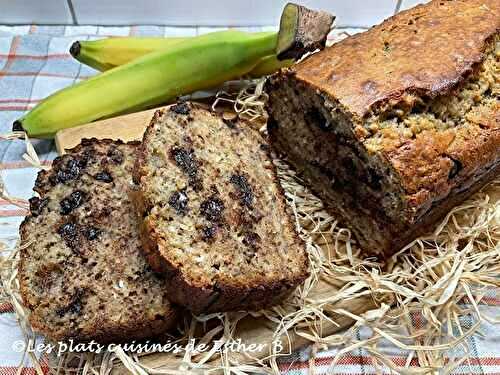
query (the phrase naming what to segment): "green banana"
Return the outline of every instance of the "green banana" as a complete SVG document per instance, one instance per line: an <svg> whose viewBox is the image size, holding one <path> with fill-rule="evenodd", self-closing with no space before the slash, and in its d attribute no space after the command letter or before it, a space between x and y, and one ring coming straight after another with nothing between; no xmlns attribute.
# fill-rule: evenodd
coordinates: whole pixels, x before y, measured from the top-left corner
<svg viewBox="0 0 500 375"><path fill-rule="evenodd" d="M246 75L251 78L258 78L275 73L282 68L289 67L293 64L295 60L291 59L283 60L279 60L275 54L261 58L257 65Z"/></svg>
<svg viewBox="0 0 500 375"><path fill-rule="evenodd" d="M99 119L152 107L175 100L179 95L213 87L246 74L256 66L262 57L268 56L274 53L278 37L277 33L248 33L231 30L194 37L163 50L154 52L55 93L44 100L28 113L14 123L14 129L24 129L31 137L51 138L58 130L90 122Z"/></svg>
<svg viewBox="0 0 500 375"><path fill-rule="evenodd" d="M91 41L76 41L71 45L70 52L73 57L80 62L100 71L105 71L124 64L149 53L174 46L179 43L184 42L192 38L188 37L184 38L164 38L154 37L150 38L140 37L114 37ZM287 67L292 65L294 61L292 59L281 61L277 59L275 54L263 58L248 74L249 77L256 78L271 74L283 67Z"/></svg>
<svg viewBox="0 0 500 375"><path fill-rule="evenodd" d="M72 44L70 48L70 53L76 60L97 70L104 71L122 65L151 52L170 47L189 38L162 38L154 37L150 38L142 37L113 37L91 41L77 41Z"/></svg>

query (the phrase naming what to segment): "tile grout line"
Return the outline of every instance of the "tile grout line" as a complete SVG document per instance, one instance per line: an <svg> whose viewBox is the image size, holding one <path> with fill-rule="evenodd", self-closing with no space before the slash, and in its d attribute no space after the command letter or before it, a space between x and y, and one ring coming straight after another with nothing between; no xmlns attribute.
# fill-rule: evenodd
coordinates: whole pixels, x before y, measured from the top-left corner
<svg viewBox="0 0 500 375"><path fill-rule="evenodd" d="M72 1L73 0L67 0L67 4L69 9L73 24L76 25L78 25L78 21L77 20L76 15Z"/></svg>

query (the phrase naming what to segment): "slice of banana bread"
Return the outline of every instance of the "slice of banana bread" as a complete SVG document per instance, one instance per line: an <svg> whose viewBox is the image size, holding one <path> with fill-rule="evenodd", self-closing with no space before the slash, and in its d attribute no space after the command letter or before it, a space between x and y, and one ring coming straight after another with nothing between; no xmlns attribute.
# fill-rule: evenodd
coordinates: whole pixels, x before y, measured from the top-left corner
<svg viewBox="0 0 500 375"><path fill-rule="evenodd" d="M309 185L350 228L367 254L387 257L433 227L450 209L500 174L500 0L436 0L400 13L367 31L348 38L304 60L290 69L273 76L267 84L270 117L268 128L272 145L300 171Z"/></svg>
<svg viewBox="0 0 500 375"><path fill-rule="evenodd" d="M34 189L40 195L30 199L30 213L21 225L20 230L22 244L19 277L22 297L25 304L31 312L30 321L34 328L54 340L74 339L78 341L96 340L101 342L118 341L145 338L162 333L174 324L176 313L167 299L165 280L154 274L140 249L139 230L136 212L129 198L129 193L134 187L131 174L134 164L138 142L130 143L91 139L86 140L63 156L55 159L51 170L39 172Z"/></svg>
<svg viewBox="0 0 500 375"><path fill-rule="evenodd" d="M166 275L169 298L196 313L247 309L256 310L280 301L308 276L308 258L303 244L297 234L290 216L287 212L283 192L278 182L275 169L268 154L268 146L259 133L237 121L228 121L209 111L190 103L181 103L162 111L158 111L146 131L137 161L135 177L140 186L138 207L143 219L142 231L145 249L152 268Z"/></svg>

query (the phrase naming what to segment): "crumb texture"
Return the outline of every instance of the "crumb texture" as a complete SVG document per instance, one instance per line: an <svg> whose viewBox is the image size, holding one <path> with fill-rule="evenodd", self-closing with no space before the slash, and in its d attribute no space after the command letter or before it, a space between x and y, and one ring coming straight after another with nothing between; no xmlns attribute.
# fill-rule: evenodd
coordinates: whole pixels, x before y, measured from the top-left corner
<svg viewBox="0 0 500 375"><path fill-rule="evenodd" d="M281 299L307 276L307 258L303 244L299 241L289 214L286 210L283 194L277 182L275 169L267 153L267 145L261 136L241 122L231 122L230 126L218 116L189 103L182 103L158 113L146 132L137 169L142 195L142 211L150 258L153 265L164 271L169 279L169 295L175 302L185 305L195 312L219 311L250 308L259 309Z"/></svg>
<svg viewBox="0 0 500 375"><path fill-rule="evenodd" d="M498 34L485 52L486 58L476 66L474 72L458 86L453 95L439 95L432 99L413 94L406 95L405 100L371 115L363 125L365 130L364 141L366 148L372 152L394 150L410 139L416 138L420 133L427 131L433 131L441 133L448 133L460 127L471 127L494 128L499 126L496 114L499 108L500 86L500 38Z"/></svg>
<svg viewBox="0 0 500 375"><path fill-rule="evenodd" d="M78 341L98 340L104 342L138 339L162 333L174 323L175 312L168 301L163 280L153 273L140 249L138 220L129 196L134 189L131 175L138 143L126 144L109 140L93 140L86 140L63 156L55 159L51 170L39 172L34 189L39 195L30 199L30 214L25 219L20 228L22 245L19 275L24 304L31 310L30 321L35 328L54 340L74 339Z"/></svg>

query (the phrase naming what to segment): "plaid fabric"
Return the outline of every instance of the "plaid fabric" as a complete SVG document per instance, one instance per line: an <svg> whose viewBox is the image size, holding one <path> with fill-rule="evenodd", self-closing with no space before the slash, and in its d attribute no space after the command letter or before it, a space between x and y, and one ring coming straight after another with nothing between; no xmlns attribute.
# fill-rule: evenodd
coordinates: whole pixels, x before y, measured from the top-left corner
<svg viewBox="0 0 500 375"><path fill-rule="evenodd" d="M65 26L18 26L12 27L0 26L0 133L10 132L12 122L51 93L93 75L95 71L74 61L67 52L72 42L77 39L93 39L107 36L148 35L180 36L195 35L216 30L202 27L184 27L180 28L148 26L129 27ZM318 353L314 361L310 360L311 348L306 348L280 360L279 367L283 374L293 375L304 374L390 374L389 368L382 368L378 373L369 354L363 350L356 350L341 357L334 368L329 367L338 349L327 350ZM8 191L26 200L32 195L32 188L37 171L21 158L25 148L23 141L2 141L0 145L0 172ZM457 374L467 374L500 375L500 328L484 322L480 335L474 337L468 342L472 357L452 373ZM23 358L17 349L22 336L15 319L11 305L3 303L0 307L0 374L15 374L20 363L26 367L22 374L35 374L28 358ZM0 200L0 240L12 246L18 235L18 226L27 212L23 209ZM48 166L56 154L53 141L33 141L34 145L43 163ZM483 300L484 307L489 316L500 316L500 297L497 292L493 292ZM401 351L386 342L381 349L389 355L395 365L404 366L409 353ZM334 38L359 31L359 29L338 30ZM361 330L355 334L357 340L369 337L369 330ZM414 359L409 363L410 368L419 367L418 359ZM452 352L448 357L442 359L444 365L457 354ZM252 31L262 30L267 28L245 28ZM415 318L415 326L418 327L419 319ZM41 368L48 373L46 365Z"/></svg>

